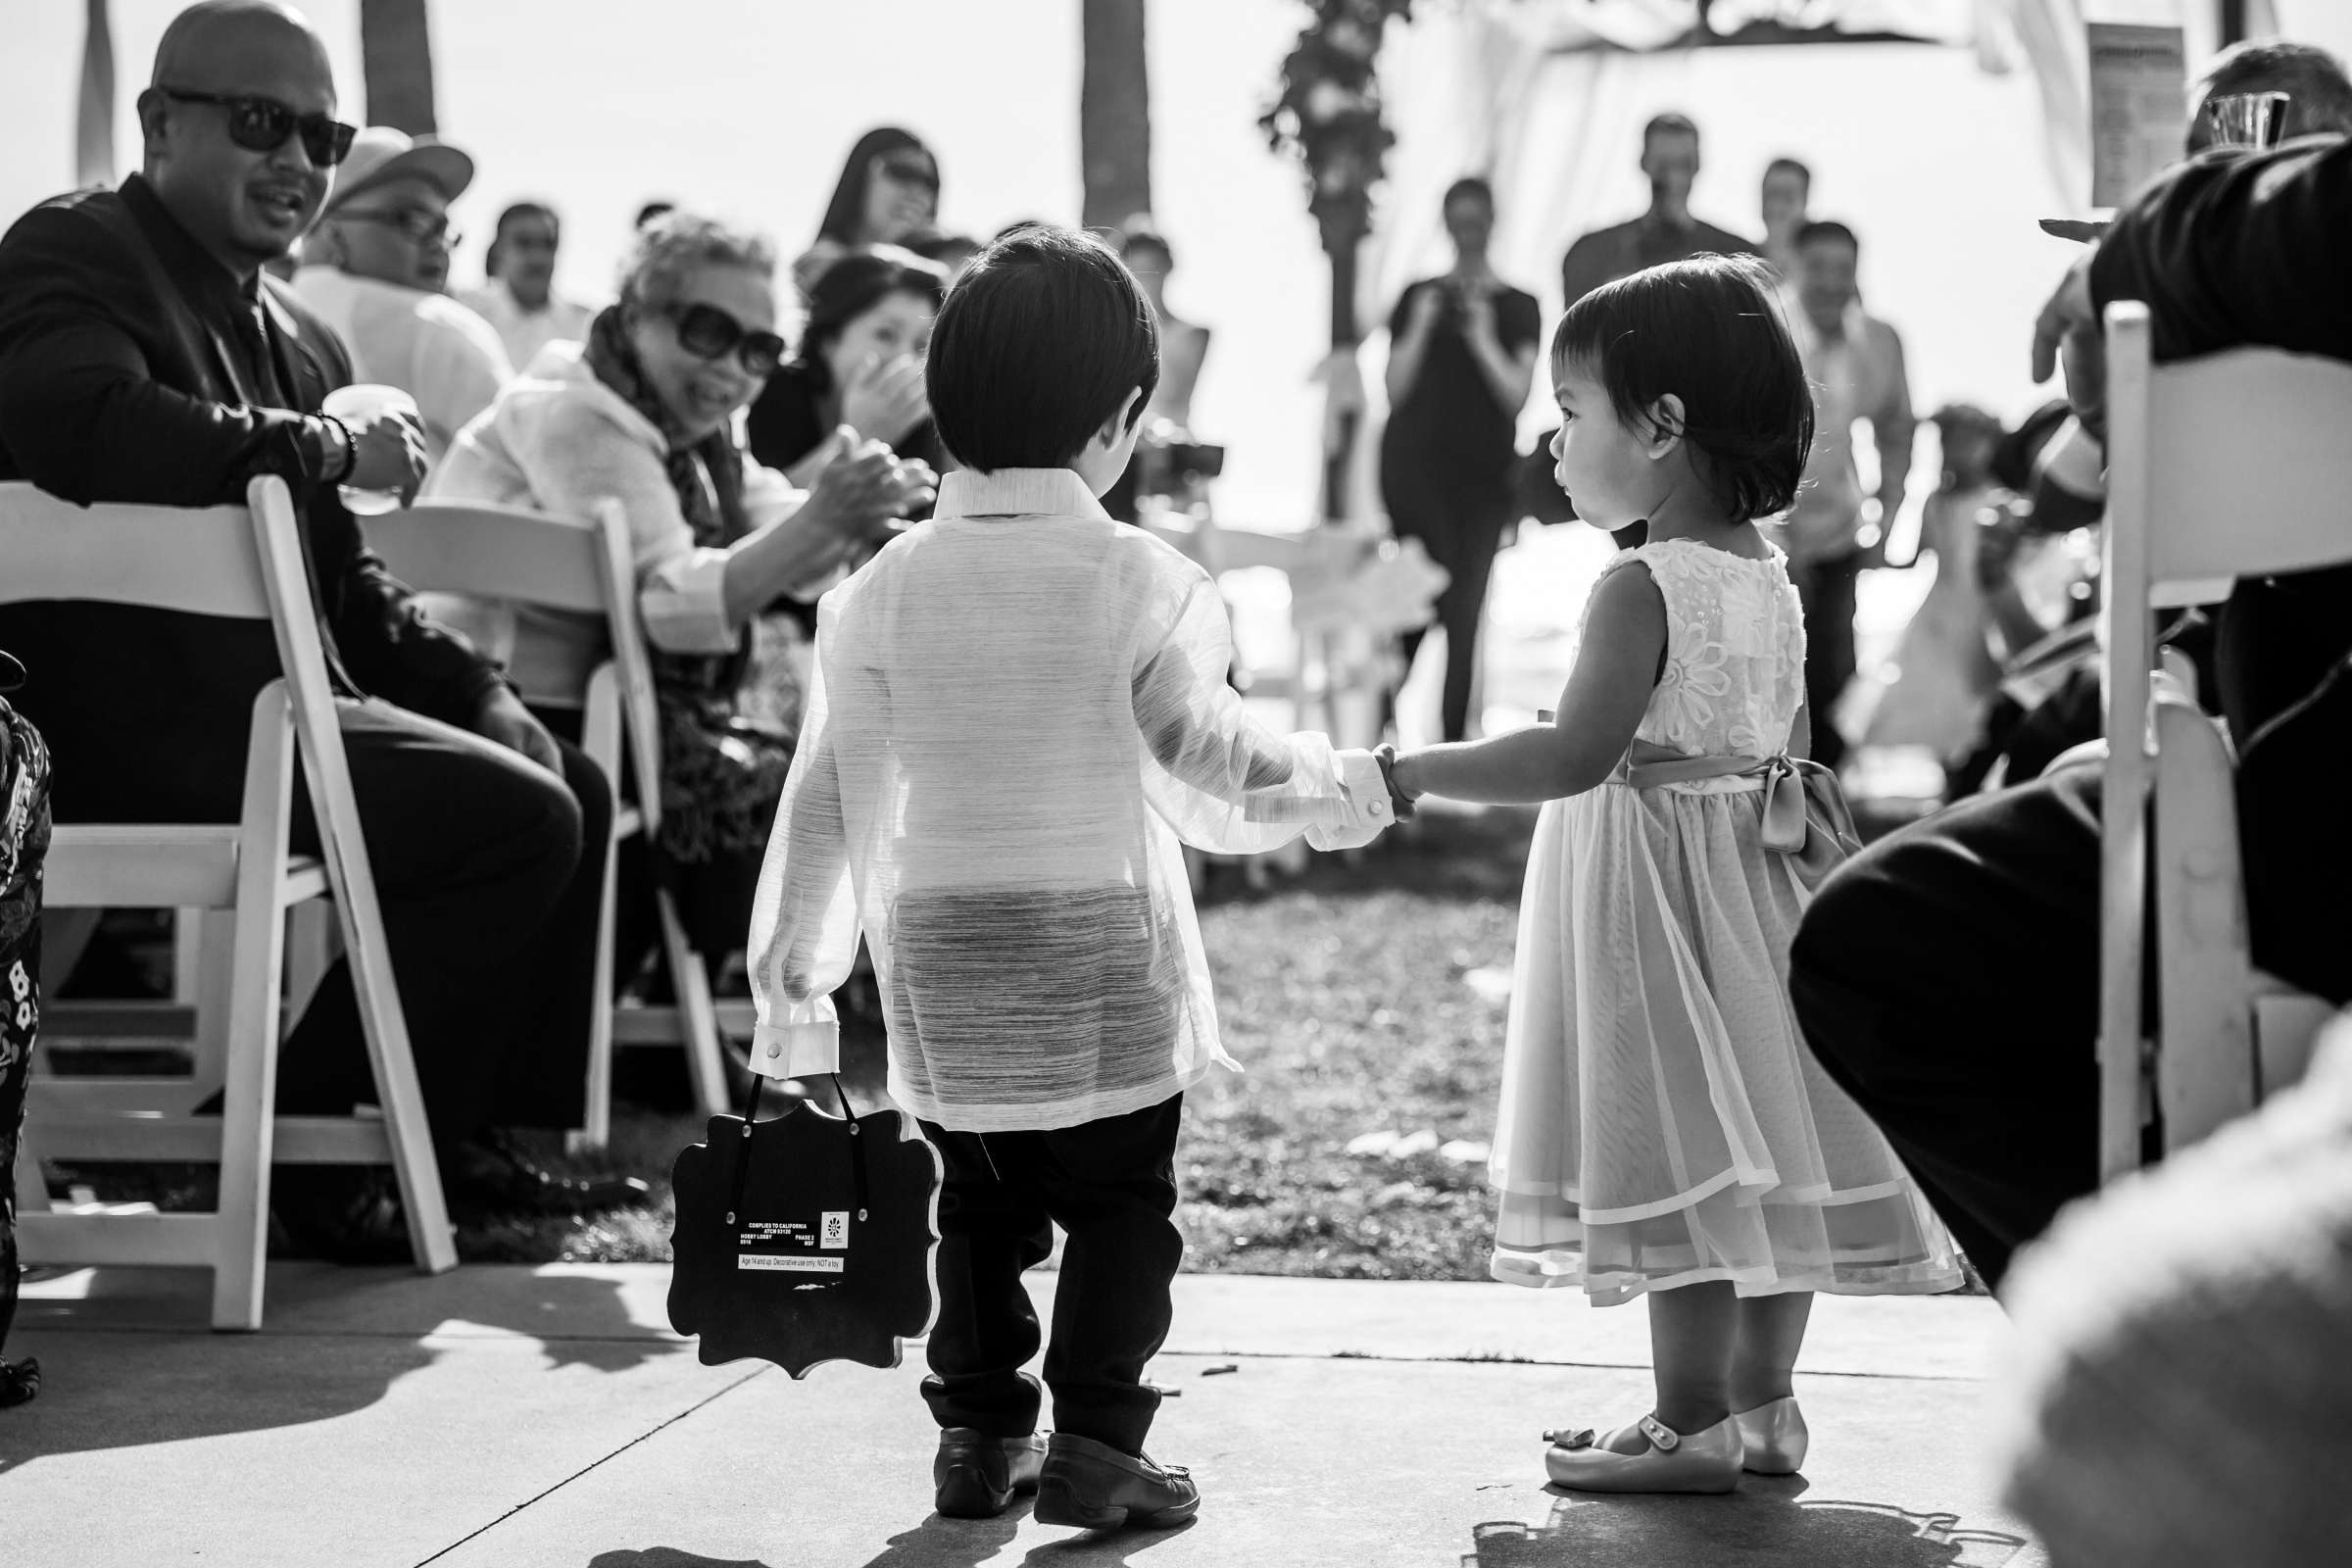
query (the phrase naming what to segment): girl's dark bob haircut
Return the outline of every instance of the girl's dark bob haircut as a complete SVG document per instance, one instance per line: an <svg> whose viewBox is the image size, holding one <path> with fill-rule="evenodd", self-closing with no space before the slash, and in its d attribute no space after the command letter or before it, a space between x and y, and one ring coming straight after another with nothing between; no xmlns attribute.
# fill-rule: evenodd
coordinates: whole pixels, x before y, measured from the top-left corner
<svg viewBox="0 0 2352 1568"><path fill-rule="evenodd" d="M1570 309L1554 333L1552 364L1575 366L1605 387L1618 417L1632 428L1644 426L1657 400L1673 393L1685 408L1682 434L1704 460L1698 466L1725 507L1737 520L1751 521L1786 512L1794 502L1816 428L1813 397L1767 267L1754 258L1706 255L1639 271L1585 295Z"/></svg>

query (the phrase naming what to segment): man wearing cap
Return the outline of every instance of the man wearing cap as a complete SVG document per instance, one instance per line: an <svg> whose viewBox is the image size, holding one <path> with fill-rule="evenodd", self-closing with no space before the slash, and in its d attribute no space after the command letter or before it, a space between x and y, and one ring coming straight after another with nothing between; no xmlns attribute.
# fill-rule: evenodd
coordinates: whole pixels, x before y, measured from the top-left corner
<svg viewBox="0 0 2352 1568"><path fill-rule="evenodd" d="M415 397L423 421L429 460L437 463L460 428L487 406L514 371L495 327L445 292L455 235L448 223L448 207L472 181L473 161L457 148L380 125L357 133L317 226L304 241L294 288L307 304L336 329L350 354L355 381L395 386Z"/></svg>
<svg viewBox="0 0 2352 1568"><path fill-rule="evenodd" d="M184 507L241 504L253 478L278 476L292 491L351 776L438 1159L456 1197L563 1208L630 1200L642 1187L554 1179L520 1154L505 1129L575 1127L581 1114L612 791L594 763L554 740L472 645L428 617L366 546L337 486L414 493L423 476L422 433L408 415L332 419L318 413L324 393L353 379L337 335L262 267L290 248L321 208L355 133L339 122L326 50L307 21L277 0L202 0L170 24L139 103L144 169L117 190L85 190L41 203L0 237L0 482L25 480L69 501ZM233 822L240 814L252 701L280 670L270 628L156 609L57 600L0 606L0 641L27 670L18 709L42 728L57 763L53 804L58 821ZM409 1250L388 1174L379 1168L293 1166L279 1173L271 1203L298 1244L332 1256L396 1260ZM348 967L339 963L324 980L280 1054L279 1114L341 1114L376 1097ZM291 825L297 853L319 854L318 828L305 801Z"/></svg>

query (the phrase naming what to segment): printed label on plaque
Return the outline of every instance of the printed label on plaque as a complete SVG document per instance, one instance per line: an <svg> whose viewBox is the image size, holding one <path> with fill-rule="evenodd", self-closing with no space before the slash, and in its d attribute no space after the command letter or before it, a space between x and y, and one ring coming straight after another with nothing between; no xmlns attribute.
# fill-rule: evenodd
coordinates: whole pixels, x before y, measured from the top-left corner
<svg viewBox="0 0 2352 1568"><path fill-rule="evenodd" d="M736 1259L738 1270L750 1270L838 1274L843 1273L846 1261L843 1257L765 1253L740 1253Z"/></svg>
<svg viewBox="0 0 2352 1568"><path fill-rule="evenodd" d="M748 1220L741 1223L737 1236L737 1270L775 1271L838 1275L844 1272L848 1248L846 1211L822 1211L813 1223L806 1220Z"/></svg>

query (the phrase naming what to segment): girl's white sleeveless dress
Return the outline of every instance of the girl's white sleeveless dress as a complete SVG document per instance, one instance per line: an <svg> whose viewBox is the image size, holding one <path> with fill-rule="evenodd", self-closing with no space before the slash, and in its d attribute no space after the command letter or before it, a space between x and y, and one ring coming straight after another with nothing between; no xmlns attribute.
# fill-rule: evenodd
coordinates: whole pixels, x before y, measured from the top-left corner
<svg viewBox="0 0 2352 1568"><path fill-rule="evenodd" d="M1493 1180L1500 1195L1494 1275L1530 1286L1581 1286L1601 1305L1663 1287L1729 1279L1742 1296L1813 1290L1842 1294L1937 1293L1963 1282L1955 1248L1880 1132L1804 1049L1787 993L1788 955L1808 896L1788 857L1762 847L1760 781L1737 776L1639 791L1615 781L1542 808L1525 879ZM1663 597L1669 629L1665 662L1637 737L1685 755L1769 757L1785 750L1801 701L1804 641L1798 599L1780 552L1752 561L1685 539L1620 554L1608 570L1645 566Z"/></svg>

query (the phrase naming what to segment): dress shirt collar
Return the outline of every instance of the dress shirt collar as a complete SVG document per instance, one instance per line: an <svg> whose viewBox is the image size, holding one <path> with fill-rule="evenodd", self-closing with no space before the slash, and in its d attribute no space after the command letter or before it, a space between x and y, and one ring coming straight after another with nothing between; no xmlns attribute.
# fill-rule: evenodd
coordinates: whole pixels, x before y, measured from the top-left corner
<svg viewBox="0 0 2352 1568"><path fill-rule="evenodd" d="M211 312L250 311L262 297L257 274L241 279L207 250L175 219L141 173L127 175L120 188L121 197L140 224L169 274L197 305Z"/></svg>
<svg viewBox="0 0 2352 1568"><path fill-rule="evenodd" d="M934 515L943 520L962 517L1018 514L1034 514L1107 519L1107 514L1075 470L1067 468L1005 468L989 474L965 468L946 475L941 481Z"/></svg>

